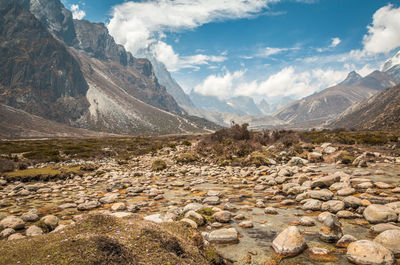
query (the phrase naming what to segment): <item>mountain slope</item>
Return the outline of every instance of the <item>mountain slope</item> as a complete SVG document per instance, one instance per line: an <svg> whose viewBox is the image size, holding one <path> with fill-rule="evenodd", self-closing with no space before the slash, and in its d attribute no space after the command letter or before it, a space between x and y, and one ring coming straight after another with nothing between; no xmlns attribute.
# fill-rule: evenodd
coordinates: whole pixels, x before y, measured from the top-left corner
<svg viewBox="0 0 400 265"><path fill-rule="evenodd" d="M80 70L79 64L63 45L50 34L34 16L14 2L0 4L0 62L0 103L24 110L30 113L60 122L71 123L82 115L89 106L85 96L88 86Z"/></svg>
<svg viewBox="0 0 400 265"><path fill-rule="evenodd" d="M174 134L196 132L202 132L203 128L192 122L187 118L158 108L142 101L135 97L135 89L138 88L131 85L134 83L139 84L138 87L143 86L145 89L149 84L150 80L144 78L143 75L139 75L133 67L125 67L117 62L111 61L105 61L90 57L85 52L77 50L71 48L71 52L80 60L82 70L89 85L89 89L87 93L87 98L90 104L89 110L78 122L79 126L89 129L126 134L156 135L159 134Z"/></svg>
<svg viewBox="0 0 400 265"><path fill-rule="evenodd" d="M314 120L321 120L322 123L327 120L334 118L343 113L346 109L354 104L370 97L379 91L395 85L395 82L385 73L376 71L352 84L347 86L339 85L328 88L318 93L294 102L283 108L274 115L277 118L292 123L308 122Z"/></svg>
<svg viewBox="0 0 400 265"><path fill-rule="evenodd" d="M158 61L154 56L148 55L145 57L150 60L150 61L153 66L154 72L160 84L166 87L167 91L175 100L180 106L194 107L194 105L189 96L183 90L177 82L173 79L171 75L166 68L164 64Z"/></svg>
<svg viewBox="0 0 400 265"><path fill-rule="evenodd" d="M72 127L65 124L54 122L35 115L30 114L22 110L16 109L6 105L0 104L0 139L21 138L36 138L59 137L88 137L111 136L110 134L100 133L77 128Z"/></svg>
<svg viewBox="0 0 400 265"><path fill-rule="evenodd" d="M69 25L71 20L74 34L69 40L64 34L59 40L54 29L59 25L58 20L50 19L61 13L68 12L58 0L51 1L60 3L43 6L45 14L50 13L44 24L38 21L42 13L33 6L46 4L49 0L6 0L0 0L1 5L0 16L0 59L6 63L0 65L0 69L4 75L0 75L0 103L49 119L86 129L123 134L152 135L203 132L210 128L215 128L215 125L201 119L188 116L178 105L172 96L168 94L165 88L159 84L150 62L146 59L136 59L110 36L104 24L74 20L68 15L64 16L63 23ZM18 2L37 13L33 14L16 3Z"/></svg>
<svg viewBox="0 0 400 265"><path fill-rule="evenodd" d="M106 71L110 72L112 77L115 77L115 82L123 82L123 84L118 84L122 87L131 95L144 102L161 109L178 114L184 114L184 112L178 105L174 99L158 81L151 63L146 59L136 59L120 45L116 44L114 40L109 34L107 29L103 23L93 23L86 21L74 20L75 28L79 45L75 45L76 48L84 51L89 57L98 59L106 63L111 62L115 62L118 64L108 63L109 67ZM79 58L79 54L76 56Z"/></svg>
<svg viewBox="0 0 400 265"><path fill-rule="evenodd" d="M329 127L344 128L371 129L386 129L390 128L395 129L400 129L400 85L387 89L360 103L348 109L335 121Z"/></svg>

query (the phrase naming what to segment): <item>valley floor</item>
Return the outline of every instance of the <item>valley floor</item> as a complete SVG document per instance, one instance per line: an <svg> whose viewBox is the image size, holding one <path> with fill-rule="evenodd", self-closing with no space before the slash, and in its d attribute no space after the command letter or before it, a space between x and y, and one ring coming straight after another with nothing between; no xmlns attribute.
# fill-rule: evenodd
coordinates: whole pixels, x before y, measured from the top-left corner
<svg viewBox="0 0 400 265"><path fill-rule="evenodd" d="M68 264L279 264L346 264L350 261L360 264L394 264L400 253L400 237L391 237L383 232L400 233L400 158L386 148L367 146L353 146L359 154L352 164L344 164L336 158L348 147L341 144L308 144L308 150L298 157L277 143L268 147L268 153L273 155L268 164L259 167L222 165L212 157L203 157L198 152L199 138L191 137L186 140L180 138L151 152L123 158L114 155L96 158L63 159L59 162L38 163L25 169L2 173L0 180L0 242L0 264L54 264L62 258ZM286 240L278 240L282 230ZM213 252L213 247L222 255L223 259ZM59 243L80 241L76 244ZM136 243L146 247L137 247Z"/></svg>

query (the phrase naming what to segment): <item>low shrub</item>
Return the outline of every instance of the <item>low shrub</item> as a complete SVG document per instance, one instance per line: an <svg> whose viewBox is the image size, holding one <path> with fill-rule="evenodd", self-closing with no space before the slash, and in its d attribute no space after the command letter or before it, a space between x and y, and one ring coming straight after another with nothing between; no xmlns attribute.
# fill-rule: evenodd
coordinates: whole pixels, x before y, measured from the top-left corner
<svg viewBox="0 0 400 265"><path fill-rule="evenodd" d="M178 163L187 164L185 163L190 163L194 162L198 160L198 158L195 154L191 153L184 153L180 155L179 155L176 160Z"/></svg>
<svg viewBox="0 0 400 265"><path fill-rule="evenodd" d="M154 171L159 171L163 170L167 168L167 165L165 161L161 159L159 159L155 160L152 164L151 169Z"/></svg>

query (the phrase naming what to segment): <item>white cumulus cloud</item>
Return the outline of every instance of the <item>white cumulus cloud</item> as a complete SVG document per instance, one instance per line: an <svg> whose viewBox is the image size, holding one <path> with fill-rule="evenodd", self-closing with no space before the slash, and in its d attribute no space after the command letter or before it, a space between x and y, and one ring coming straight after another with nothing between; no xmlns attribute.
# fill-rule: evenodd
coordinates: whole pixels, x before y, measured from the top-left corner
<svg viewBox="0 0 400 265"><path fill-rule="evenodd" d="M228 70L224 75L211 75L206 78L201 84L197 85L194 89L195 92L204 95L210 95L215 96L221 99L227 98L231 96L234 88L234 84L241 79L245 72L245 70L241 71L237 71L231 74Z"/></svg>
<svg viewBox="0 0 400 265"><path fill-rule="evenodd" d="M228 70L224 75L210 75L199 85L195 87L194 91L201 94L208 95L213 95L222 99L240 95L244 96L259 97L267 97L290 96L297 98L302 98L322 89L332 86L344 80L349 71L339 71L331 69L314 69L306 71L298 71L293 67L287 67L270 76L265 80L256 80L249 82L244 81L243 75L247 71L237 71L231 74Z"/></svg>
<svg viewBox="0 0 400 265"><path fill-rule="evenodd" d="M70 8L72 12L73 19L81 20L82 19L86 16L86 12L80 9L80 6L77 4L72 4Z"/></svg>
<svg viewBox="0 0 400 265"><path fill-rule="evenodd" d="M190 56L180 56L179 54L175 53L171 45L169 45L162 41L158 41L158 42L151 45L150 49L153 55L161 62L166 66L169 71L174 72L184 68L189 68L198 69L200 65L209 65L209 63L219 63L228 59L223 53L217 56L211 55L198 54Z"/></svg>
<svg viewBox="0 0 400 265"><path fill-rule="evenodd" d="M368 34L364 36L363 42L364 46L364 50L368 53L384 53L389 52L396 48L400 47L400 8L395 8L391 3L377 10L373 16L373 20L372 25L368 26Z"/></svg>
<svg viewBox="0 0 400 265"><path fill-rule="evenodd" d="M150 0L138 2L129 1L114 7L112 13L112 17L108 25L108 29L117 42L125 46L130 51L135 54L142 49L148 49L151 45L160 46L152 48L157 51L157 59L166 61L166 57L173 59L167 65L169 70L176 70L188 64L186 61L193 63L197 60L204 65L204 59L212 62L214 58L206 58L202 56L195 58L182 58L174 52L171 46L168 48L166 43L162 41L164 32L178 32L193 29L209 22L252 17L260 14L267 9L269 3L277 2L280 0L170 0Z"/></svg>

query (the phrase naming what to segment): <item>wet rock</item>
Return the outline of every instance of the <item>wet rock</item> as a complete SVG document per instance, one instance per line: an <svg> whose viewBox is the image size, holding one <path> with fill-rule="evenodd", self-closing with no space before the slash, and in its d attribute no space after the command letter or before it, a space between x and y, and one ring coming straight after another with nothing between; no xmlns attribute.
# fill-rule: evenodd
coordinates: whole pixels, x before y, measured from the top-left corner
<svg viewBox="0 0 400 265"><path fill-rule="evenodd" d="M234 216L233 219L238 221L246 219L244 218L246 217L242 214L238 214Z"/></svg>
<svg viewBox="0 0 400 265"><path fill-rule="evenodd" d="M334 194L330 191L326 189L322 189L324 190L314 190L307 192L307 195L311 198L326 201L331 200L333 198Z"/></svg>
<svg viewBox="0 0 400 265"><path fill-rule="evenodd" d="M346 207L356 208L360 206L363 206L363 202L360 198L352 196L347 196L349 197L345 197L343 201L344 202Z"/></svg>
<svg viewBox="0 0 400 265"><path fill-rule="evenodd" d="M238 238L238 234L235 228L224 228L222 229L221 229L213 231L208 235L207 240L212 243L238 243L239 239Z"/></svg>
<svg viewBox="0 0 400 265"><path fill-rule="evenodd" d="M309 163L308 162L308 161L299 157L292 157L290 161L286 164L289 166L304 166Z"/></svg>
<svg viewBox="0 0 400 265"><path fill-rule="evenodd" d="M374 233L381 233L387 230L400 230L400 227L393 224L387 223L379 223L381 224L377 224L370 227L370 231Z"/></svg>
<svg viewBox="0 0 400 265"><path fill-rule="evenodd" d="M337 200L332 200L322 203L321 210L324 211L328 211L332 213L337 213L337 212L342 210L345 208L345 204L343 201Z"/></svg>
<svg viewBox="0 0 400 265"><path fill-rule="evenodd" d="M239 223L239 226L243 228L252 228L253 226L253 225L252 221L241 221L243 222Z"/></svg>
<svg viewBox="0 0 400 265"><path fill-rule="evenodd" d="M231 213L227 211L220 211L215 213L214 212L213 216L218 222L225 223L229 223L231 219Z"/></svg>
<svg viewBox="0 0 400 265"><path fill-rule="evenodd" d="M206 204L212 205L216 205L220 204L220 198L217 196L210 196L212 197L208 197L203 200L203 203Z"/></svg>
<svg viewBox="0 0 400 265"><path fill-rule="evenodd" d="M36 226L37 225L33 225L29 227L25 232L26 236L35 236L43 234L43 233L42 229Z"/></svg>
<svg viewBox="0 0 400 265"><path fill-rule="evenodd" d="M353 237L355 236L349 235L344 235L337 241L336 246L336 247L345 248L347 248L350 243L357 241L357 238Z"/></svg>
<svg viewBox="0 0 400 265"><path fill-rule="evenodd" d="M38 215L34 213L30 212L27 212L20 216L21 219L25 222L35 222L39 220L40 219Z"/></svg>
<svg viewBox="0 0 400 265"><path fill-rule="evenodd" d="M400 231L399 229L396 229L392 230L387 230L379 234L374 240L374 242L376 242L387 248L391 251L396 255L400 254Z"/></svg>
<svg viewBox="0 0 400 265"><path fill-rule="evenodd" d="M58 208L65 210L65 209L76 208L77 206L77 204L75 203L65 203L63 204L58 206Z"/></svg>
<svg viewBox="0 0 400 265"><path fill-rule="evenodd" d="M190 211L190 210L197 211L205 207L201 204L197 203L190 203L186 205L183 209L183 211L184 213Z"/></svg>
<svg viewBox="0 0 400 265"><path fill-rule="evenodd" d="M319 222L323 223L325 220L326 219L330 216L334 215L333 214L329 212L323 212L319 214L317 219L318 219Z"/></svg>
<svg viewBox="0 0 400 265"><path fill-rule="evenodd" d="M321 153L315 152L311 152L313 153L309 153L307 157L309 162L314 163L318 163L323 161L323 155Z"/></svg>
<svg viewBox="0 0 400 265"><path fill-rule="evenodd" d="M295 201L290 199L285 199L287 200L283 200L280 204L284 206L290 205L294 205L296 202Z"/></svg>
<svg viewBox="0 0 400 265"><path fill-rule="evenodd" d="M188 218L184 218L179 221L184 222L188 224L193 228L195 229L199 227L198 226L197 223L193 220Z"/></svg>
<svg viewBox="0 0 400 265"><path fill-rule="evenodd" d="M346 255L348 260L353 263L364 265L391 265L395 263L394 257L391 251L386 248L378 243L372 241L366 240L361 240L354 242L350 243L347 249L347 253Z"/></svg>
<svg viewBox="0 0 400 265"><path fill-rule="evenodd" d="M354 213L350 211L346 210L342 210L336 213L336 214L338 218L350 219L355 218L362 218L362 215Z"/></svg>
<svg viewBox="0 0 400 265"><path fill-rule="evenodd" d="M189 211L185 214L185 218L187 218L191 219L196 222L197 225L200 226L204 224L204 217L200 214L194 211Z"/></svg>
<svg viewBox="0 0 400 265"><path fill-rule="evenodd" d="M369 222L373 224L378 223L384 223L388 222L397 221L398 216L397 215L395 211L391 208L387 206L383 205L372 204L365 209L363 214L365 219Z"/></svg>
<svg viewBox="0 0 400 265"><path fill-rule="evenodd" d="M329 176L321 177L311 182L311 188L314 188L318 187L323 188L329 187L333 184L340 181L340 176L336 175L331 175Z"/></svg>
<svg viewBox="0 0 400 265"><path fill-rule="evenodd" d="M274 215L278 214L277 210L275 208L271 207L267 207L264 209L264 213L268 214L272 214Z"/></svg>
<svg viewBox="0 0 400 265"><path fill-rule="evenodd" d="M47 226L52 230L53 230L57 227L59 222L59 218L53 215L48 215L44 217L40 220L43 221L46 226Z"/></svg>
<svg viewBox="0 0 400 265"><path fill-rule="evenodd" d="M103 204L110 204L115 202L115 201L119 196L119 194L115 193L110 193L112 194L107 194L103 197L99 199L99 202Z"/></svg>
<svg viewBox="0 0 400 265"><path fill-rule="evenodd" d="M149 215L144 217L143 219L147 221L149 221L157 223L162 223L163 221L163 219L162 219L160 214L152 214L154 215Z"/></svg>
<svg viewBox="0 0 400 265"><path fill-rule="evenodd" d="M341 224L338 219L337 216L333 215L329 215L324 219L323 224L323 225L320 230L318 235L319 235L320 240L330 243L338 241L343 235L341 227Z"/></svg>
<svg viewBox="0 0 400 265"><path fill-rule="evenodd" d="M322 256L327 255L331 252L327 249L314 247L315 248L312 248L308 249L309 253L313 255L318 255Z"/></svg>
<svg viewBox="0 0 400 265"><path fill-rule="evenodd" d="M123 203L115 203L111 206L111 210L116 212L119 211L123 211L127 208L125 204Z"/></svg>
<svg viewBox="0 0 400 265"><path fill-rule="evenodd" d="M222 192L217 190L210 190L207 192L207 196L211 197L215 196L220 197L222 197Z"/></svg>
<svg viewBox="0 0 400 265"><path fill-rule="evenodd" d="M111 213L112 216L119 218L123 218L128 217L134 215L130 212L114 212L116 213Z"/></svg>
<svg viewBox="0 0 400 265"><path fill-rule="evenodd" d="M171 186L176 187L184 187L185 185L185 183L181 181L176 181L172 183L171 182Z"/></svg>
<svg viewBox="0 0 400 265"><path fill-rule="evenodd" d="M0 221L0 229L11 228L15 230L23 229L25 226L25 224L23 220L22 219L15 216L7 216L7 217Z"/></svg>
<svg viewBox="0 0 400 265"><path fill-rule="evenodd" d="M350 187L351 188L346 188L338 190L337 193L338 196L348 196L353 194L357 191L355 189Z"/></svg>
<svg viewBox="0 0 400 265"><path fill-rule="evenodd" d="M4 229L4 230L0 232L0 239L8 238L8 237L16 232L14 229L10 228L8 228Z"/></svg>
<svg viewBox="0 0 400 265"><path fill-rule="evenodd" d="M93 209L99 206L99 202L97 201L91 201L83 203L82 203L77 206L77 209L80 211L85 211Z"/></svg>
<svg viewBox="0 0 400 265"><path fill-rule="evenodd" d="M391 184L386 183L382 182L375 182L374 184L377 188L382 189L391 189L395 187Z"/></svg>
<svg viewBox="0 0 400 265"><path fill-rule="evenodd" d="M272 246L276 253L287 256L294 256L299 254L303 252L307 247L306 241L295 226L290 226L283 231L273 240L272 245Z"/></svg>
<svg viewBox="0 0 400 265"><path fill-rule="evenodd" d="M213 222L211 225L212 228L218 228L216 229L223 227L223 224L222 224L218 222Z"/></svg>
<svg viewBox="0 0 400 265"><path fill-rule="evenodd" d="M398 202L394 202L386 204L386 206L390 207L391 208L398 214L400 214L400 201L396 201Z"/></svg>
<svg viewBox="0 0 400 265"><path fill-rule="evenodd" d="M349 182L336 182L338 183L333 183L329 188L330 190L337 191L344 189L352 188L351 187Z"/></svg>
<svg viewBox="0 0 400 265"><path fill-rule="evenodd" d="M256 207L259 208L264 208L265 206L264 202L262 201L264 200L257 200L256 203Z"/></svg>
<svg viewBox="0 0 400 265"><path fill-rule="evenodd" d="M300 219L300 224L303 226L314 226L316 223L315 219L310 217L305 216Z"/></svg>
<svg viewBox="0 0 400 265"><path fill-rule="evenodd" d="M302 209L306 211L308 210L315 211L319 211L321 210L322 202L318 200L313 199L309 199L302 205Z"/></svg>
<svg viewBox="0 0 400 265"><path fill-rule="evenodd" d="M16 240L25 238L25 236L19 233L14 233L16 234L13 234L8 237L8 241Z"/></svg>

